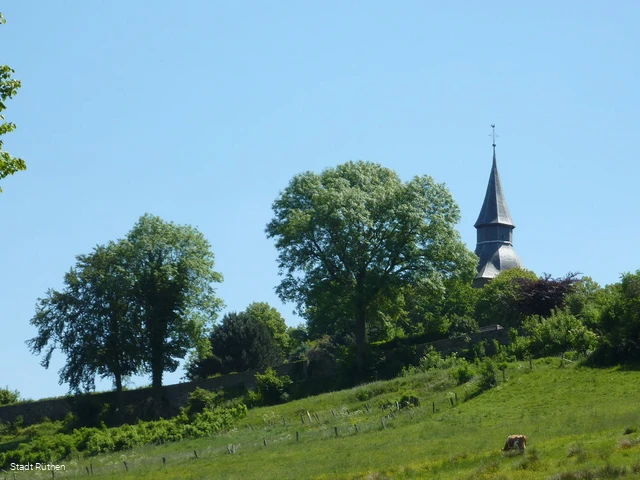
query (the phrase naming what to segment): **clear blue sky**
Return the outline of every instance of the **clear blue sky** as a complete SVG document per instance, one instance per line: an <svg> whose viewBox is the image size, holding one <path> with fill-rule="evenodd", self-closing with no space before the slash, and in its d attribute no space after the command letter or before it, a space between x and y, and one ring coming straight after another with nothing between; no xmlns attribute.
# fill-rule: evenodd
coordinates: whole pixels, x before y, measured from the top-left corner
<svg viewBox="0 0 640 480"><path fill-rule="evenodd" d="M273 200L295 174L360 159L377 162L397 171L404 180L425 173L448 185L461 210L460 232L470 249L475 248L475 221L481 206L491 165L490 123L497 124L498 164L506 197L515 223L514 246L526 268L556 276L577 270L603 284L616 282L622 272L640 269L639 175L640 88L639 31L640 3L632 1L448 2L295 2L149 1L41 1L5 0L0 7L8 22L0 28L1 64L11 65L24 84L4 113L19 129L4 138L6 150L27 160L28 170L3 180L0 208L2 266L0 278L0 323L3 335L0 382L32 399L63 394L67 387L58 385L59 354L50 370L44 370L23 342L37 333L29 324L36 301L50 288L57 288L78 254L89 253L95 245L122 237L145 211L180 224L194 224L210 240L224 283L217 288L229 311L240 311L253 301L266 301L279 309L291 325L299 324L291 305L283 305L273 293L278 281L275 248L264 232ZM177 383L184 372L165 376L165 383Z"/></svg>

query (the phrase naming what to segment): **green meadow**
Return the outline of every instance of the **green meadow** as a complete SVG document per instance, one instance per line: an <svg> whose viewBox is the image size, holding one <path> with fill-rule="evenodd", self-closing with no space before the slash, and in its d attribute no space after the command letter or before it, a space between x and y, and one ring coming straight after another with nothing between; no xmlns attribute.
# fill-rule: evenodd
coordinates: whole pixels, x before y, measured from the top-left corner
<svg viewBox="0 0 640 480"><path fill-rule="evenodd" d="M474 382L458 386L448 370L434 370L307 398L276 406L252 409L231 431L206 438L138 448L130 451L64 460L66 471L56 473L55 478L85 478L90 467L95 478L237 479L552 479L640 478L640 371L619 369L592 369L562 362L558 357L535 360L531 370L528 362L511 363L496 387L475 396ZM530 440L525 454L504 454L501 449L508 434L526 434ZM420 400L420 406L397 409L396 403L404 395L414 395ZM52 473L18 473L15 478L52 478Z"/></svg>

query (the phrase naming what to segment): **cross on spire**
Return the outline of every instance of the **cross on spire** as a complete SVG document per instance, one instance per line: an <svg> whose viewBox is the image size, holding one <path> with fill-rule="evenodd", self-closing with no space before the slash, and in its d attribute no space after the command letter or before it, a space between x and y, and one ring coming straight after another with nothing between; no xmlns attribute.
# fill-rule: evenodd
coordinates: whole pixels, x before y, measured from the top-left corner
<svg viewBox="0 0 640 480"><path fill-rule="evenodd" d="M500 137L499 136L495 134L495 124L491 124L492 130L492 134L489 135L492 136L493 143L493 147L495 150L496 144L496 140L495 142L496 137Z"/></svg>

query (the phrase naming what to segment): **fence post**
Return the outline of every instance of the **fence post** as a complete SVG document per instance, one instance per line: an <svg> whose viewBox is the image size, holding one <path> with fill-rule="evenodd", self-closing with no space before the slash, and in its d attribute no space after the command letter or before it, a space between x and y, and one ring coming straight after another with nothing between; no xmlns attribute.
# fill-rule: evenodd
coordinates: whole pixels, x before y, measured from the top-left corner
<svg viewBox="0 0 640 480"><path fill-rule="evenodd" d="M298 444L299 440L299 433L300 432L296 431L296 441Z"/></svg>
<svg viewBox="0 0 640 480"><path fill-rule="evenodd" d="M266 438L263 438L263 443L265 447L267 447L267 443Z"/></svg>
<svg viewBox="0 0 640 480"><path fill-rule="evenodd" d="M335 436L338 437L338 428L336 425L334 428Z"/></svg>
<svg viewBox="0 0 640 480"><path fill-rule="evenodd" d="M166 458L164 457L162 457L163 467L167 468L166 467Z"/></svg>
<svg viewBox="0 0 640 480"><path fill-rule="evenodd" d="M434 414L436 411L435 402L432 402L432 408Z"/></svg>
<svg viewBox="0 0 640 480"><path fill-rule="evenodd" d="M198 456L198 455L196 450L194 450L194 455L197 460Z"/></svg>
<svg viewBox="0 0 640 480"><path fill-rule="evenodd" d="M304 423L304 417L301 413L300 418L303 425Z"/></svg>
<svg viewBox="0 0 640 480"><path fill-rule="evenodd" d="M125 461L123 461L125 467L125 471L129 472L128 471L128 469L127 462Z"/></svg>
<svg viewBox="0 0 640 480"><path fill-rule="evenodd" d="M355 433L358 434L359 434L359 430L357 424L354 424L355 429Z"/></svg>

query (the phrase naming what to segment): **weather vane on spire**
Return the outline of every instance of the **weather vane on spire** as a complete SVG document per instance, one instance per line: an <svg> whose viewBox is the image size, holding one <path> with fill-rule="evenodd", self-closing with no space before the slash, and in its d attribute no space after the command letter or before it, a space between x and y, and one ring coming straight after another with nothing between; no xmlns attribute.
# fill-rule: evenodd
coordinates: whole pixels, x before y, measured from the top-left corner
<svg viewBox="0 0 640 480"><path fill-rule="evenodd" d="M492 134L489 135L492 136L493 144L492 146L495 148L496 146L495 138L499 136L495 134L495 124L491 124L492 130Z"/></svg>

